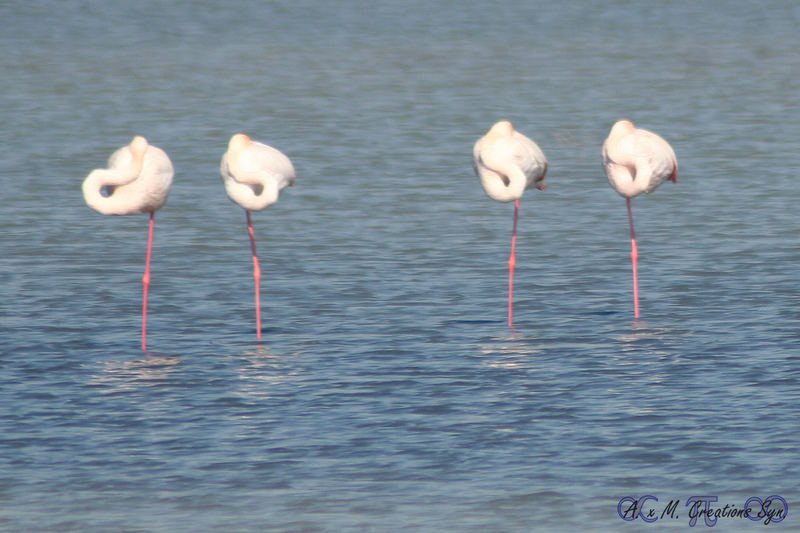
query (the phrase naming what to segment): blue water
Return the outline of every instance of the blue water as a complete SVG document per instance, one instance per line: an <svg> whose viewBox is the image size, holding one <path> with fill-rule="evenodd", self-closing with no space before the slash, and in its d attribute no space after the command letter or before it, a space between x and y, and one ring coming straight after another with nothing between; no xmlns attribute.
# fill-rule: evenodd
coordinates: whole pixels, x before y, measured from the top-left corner
<svg viewBox="0 0 800 533"><path fill-rule="evenodd" d="M33 1L0 3L0 251L0 530L12 532L621 531L689 528L688 498L716 494L719 508L779 494L790 510L780 523L720 517L716 529L798 531L800 416L800 187L800 96L797 91L799 7L787 2L523 2L213 2ZM103 217L85 206L79 187L83 178L136 133L168 152L177 171L167 205L156 215L148 342L151 354L138 349L147 217ZM527 191L520 210L514 332L506 326L506 286L512 207L487 199L471 169L471 145L498 119L508 119L543 148L550 161L547 192ZM664 136L679 155L679 181L633 201L638 240L642 320L633 320L627 216L624 201L609 187L600 167L600 146L614 120L625 117ZM275 205L253 216L261 256L264 342L255 342L251 265L244 213L225 196L217 166L230 136L241 130L291 156L299 178ZM676 518L626 522L616 512L620 499L647 495L659 514L670 500L680 500Z"/></svg>

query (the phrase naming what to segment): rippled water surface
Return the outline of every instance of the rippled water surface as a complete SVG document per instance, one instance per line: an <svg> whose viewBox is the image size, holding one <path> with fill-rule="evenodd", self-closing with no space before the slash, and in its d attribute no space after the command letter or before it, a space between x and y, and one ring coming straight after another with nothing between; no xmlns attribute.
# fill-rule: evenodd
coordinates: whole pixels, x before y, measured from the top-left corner
<svg viewBox="0 0 800 533"><path fill-rule="evenodd" d="M797 93L799 8L787 2L531 2L204 2L40 1L0 3L0 144L0 530L17 532L512 531L607 531L689 528L688 497L715 494L721 507L779 494L790 508L787 517L769 528L798 531L800 383L800 188L800 97ZM138 349L147 217L103 217L84 205L80 181L136 133L168 152L177 171L168 202L156 216L148 341L150 354ZM538 142L549 158L548 191L528 191L520 206L514 331L506 326L507 264L513 207L487 199L471 169L471 144L503 117ZM633 321L627 217L624 202L608 185L600 166L600 146L614 120L625 117L666 137L679 155L679 180L633 202L637 230L642 320ZM255 340L251 264L244 212L225 197L217 167L230 136L241 130L291 156L299 177L274 206L253 215L262 268L264 342ZM669 500L681 500L675 518L627 523L617 514L620 498L647 496L659 514ZM762 531L764 522L720 517L720 530Z"/></svg>

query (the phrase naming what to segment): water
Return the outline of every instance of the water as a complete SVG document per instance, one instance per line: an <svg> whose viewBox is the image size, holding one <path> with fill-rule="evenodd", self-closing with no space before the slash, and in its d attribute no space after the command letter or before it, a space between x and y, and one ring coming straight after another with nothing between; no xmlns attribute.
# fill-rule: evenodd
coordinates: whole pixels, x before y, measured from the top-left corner
<svg viewBox="0 0 800 533"><path fill-rule="evenodd" d="M800 321L797 170L800 166L796 39L800 8L784 2L557 3L539 6L518 0L491 7L481 2L114 2L85 1L0 3L0 112L2 203L0 225L0 530L37 531L607 531L688 528L687 498L715 494L721 507L778 494L790 505L787 519L768 527L797 531ZM136 133L169 152L177 172L167 205L157 213L147 354L138 349L146 217L102 217L85 206L79 189L83 178ZM538 142L550 159L547 192L529 191L521 202L514 332L505 327L506 268L513 208L487 199L471 169L471 144L501 117ZM624 117L663 135L679 154L679 181L633 202L639 244L642 321L632 320L628 230L624 201L610 189L599 166L600 146L614 120ZM244 213L224 195L217 168L229 136L241 130L286 152L298 170L298 185L254 218L263 276L264 343L255 342L251 269ZM650 494L658 511L679 498L678 518L628 524L616 514L619 499ZM720 518L719 529L751 531L765 526L745 519Z"/></svg>

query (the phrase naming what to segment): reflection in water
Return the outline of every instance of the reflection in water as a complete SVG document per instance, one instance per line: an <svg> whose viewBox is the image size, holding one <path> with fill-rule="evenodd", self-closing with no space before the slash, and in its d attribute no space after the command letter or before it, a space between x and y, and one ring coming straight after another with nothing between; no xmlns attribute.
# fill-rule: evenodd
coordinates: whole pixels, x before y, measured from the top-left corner
<svg viewBox="0 0 800 533"><path fill-rule="evenodd" d="M511 369L530 365L532 356L541 353L541 348L531 342L537 336L526 336L522 334L517 330L511 330L507 335L500 337L492 337L489 343L480 345L480 354L486 358L485 364L490 367Z"/></svg>
<svg viewBox="0 0 800 533"><path fill-rule="evenodd" d="M152 386L164 383L169 375L179 366L180 359L175 356L146 352L147 356L139 359L122 361L116 360L108 361L104 363L100 372L92 377L90 384L103 386L103 394L133 391L142 387Z"/></svg>
<svg viewBox="0 0 800 533"><path fill-rule="evenodd" d="M238 394L255 399L262 399L269 398L273 387L284 382L289 378L298 375L300 371L291 363L299 353L288 356L277 355L266 345L256 345L238 356L229 356L235 363L239 380Z"/></svg>
<svg viewBox="0 0 800 533"><path fill-rule="evenodd" d="M626 330L614 339L618 342L619 350L612 355L615 364L623 366L628 365L646 365L656 363L658 359L651 356L657 352L656 345L649 341L657 340L669 332L669 328L650 328L643 320L635 319L630 328Z"/></svg>
<svg viewBox="0 0 800 533"><path fill-rule="evenodd" d="M289 356L275 354L269 347L258 344L237 355L219 356L220 365L215 369L215 375L220 377L231 372L237 379L238 385L237 392L243 396L262 399L270 396L271 389L276 385L286 382L289 378L299 375L300 371L294 363L300 351ZM129 360L113 360L102 363L99 372L93 375L90 384L94 386L100 386L102 394L110 394L135 391L154 386L164 385L179 368L182 362L179 357L147 352L147 356ZM183 362L183 372L191 372Z"/></svg>
<svg viewBox="0 0 800 533"><path fill-rule="evenodd" d="M618 364L642 364L659 363L667 359L680 358L681 354L675 351L675 346L683 341L685 337L691 337L694 332L669 326L653 327L641 320L635 320L632 325L614 338L619 349L615 356Z"/></svg>

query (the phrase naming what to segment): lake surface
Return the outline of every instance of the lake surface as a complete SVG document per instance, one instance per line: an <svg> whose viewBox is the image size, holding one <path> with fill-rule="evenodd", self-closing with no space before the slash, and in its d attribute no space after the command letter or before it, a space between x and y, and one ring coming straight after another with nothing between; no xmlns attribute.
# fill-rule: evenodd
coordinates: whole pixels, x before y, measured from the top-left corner
<svg viewBox="0 0 800 533"><path fill-rule="evenodd" d="M765 527L797 532L800 470L800 186L799 6L786 2L525 2L337 2L41 1L0 3L0 199L0 530L13 532L622 531L689 528L690 497L717 495L717 508L781 496L789 513ZM168 202L156 215L147 354L138 347L147 216L104 217L86 207L79 188L84 177L138 133L169 154L177 171ZM501 118L538 142L550 160L547 191L528 191L521 202L515 293L515 331L506 326L507 266L513 207L487 198L471 168L471 145ZM620 117L657 132L673 145L680 163L679 180L633 202L639 250L641 320L633 321L628 224L624 201L610 188L600 166L600 145ZM274 206L253 215L262 271L264 342L256 343L250 251L244 213L224 193L217 165L231 135L238 131L276 147L292 158L299 177ZM617 504L646 496L659 517L669 501L680 500L675 513L652 524L621 519ZM717 529L760 532L765 522L722 516Z"/></svg>

